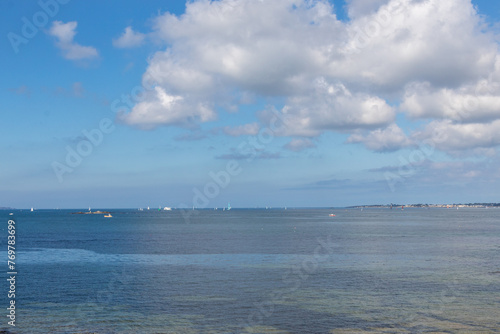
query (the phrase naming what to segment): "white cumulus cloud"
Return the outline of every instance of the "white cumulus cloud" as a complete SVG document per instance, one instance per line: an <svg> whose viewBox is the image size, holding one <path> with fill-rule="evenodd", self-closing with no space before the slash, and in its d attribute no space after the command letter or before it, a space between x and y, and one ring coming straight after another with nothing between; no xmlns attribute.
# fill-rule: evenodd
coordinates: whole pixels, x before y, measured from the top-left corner
<svg viewBox="0 0 500 334"><path fill-rule="evenodd" d="M120 116L127 124L150 128L165 125L187 126L217 119L217 110L237 111L248 99L270 101L268 108L260 112L261 122L269 119L272 110L280 110L282 125L275 135L303 138L317 137L328 130L351 134L349 142L357 142L374 151L389 151L410 145L413 141L433 138L430 129L449 124L451 138L468 138L471 126L487 130L465 146L486 147L488 142L497 145L495 140L489 140L489 131L500 117L500 72L498 46L494 36L469 0L351 0L347 2L348 21L338 21L333 5L328 0L221 0L217 1L199 0L186 2L186 12L180 16L168 13L160 15L154 20L152 32L147 36L166 46L149 58L142 85L152 91L128 113ZM408 119L425 123L416 132L404 134L397 124L396 112L405 113ZM143 36L128 28L120 38L141 43ZM230 135L253 132L243 124L224 132ZM458 144L440 145L443 150L458 149ZM74 28L62 34L72 41Z"/></svg>
<svg viewBox="0 0 500 334"><path fill-rule="evenodd" d="M145 34L133 31L132 27L128 26L123 33L119 38L113 39L112 43L114 47L121 48L131 48L141 46L144 42L146 36Z"/></svg>
<svg viewBox="0 0 500 334"><path fill-rule="evenodd" d="M457 88L439 88L433 87L428 82L409 85L406 89L401 107L411 118L430 118L445 119L467 123L472 122L488 122L500 118L500 82L484 79L472 84L465 84Z"/></svg>
<svg viewBox="0 0 500 334"><path fill-rule="evenodd" d="M51 27L48 32L52 36L56 38L56 45L62 52L64 58L71 60L77 60L94 58L98 56L98 51L94 47L88 46L83 46L75 42L74 38L76 34L77 23L76 21L72 21L65 23L61 21L54 21Z"/></svg>
<svg viewBox="0 0 500 334"><path fill-rule="evenodd" d="M343 132L361 128L375 128L386 125L394 121L396 111L381 98L363 93L351 93L342 83L331 84L322 78L316 81L309 90L300 95L290 97L281 111L283 124L279 134L286 136L299 136L312 137L320 135L323 131L332 130Z"/></svg>
<svg viewBox="0 0 500 334"><path fill-rule="evenodd" d="M426 141L431 143L437 148L441 150L452 152L467 150L475 152L491 152L489 149L500 145L500 118L494 121L487 123L459 123L448 120L441 120L433 121L427 125L424 129L414 133L413 137L421 141Z"/></svg>
<svg viewBox="0 0 500 334"><path fill-rule="evenodd" d="M354 133L347 139L347 143L362 143L366 147L371 150L379 152L389 152L398 150L402 148L408 147L414 144L396 124L392 124L387 127L382 129L377 129L366 134L358 133Z"/></svg>
<svg viewBox="0 0 500 334"><path fill-rule="evenodd" d="M211 106L199 101L187 100L183 97L178 95L172 95L168 93L161 87L157 86L152 92L148 92L147 95L143 101L135 105L132 112L128 114L120 113L118 116L121 121L127 124L132 124L144 129L150 129L160 124L173 124L183 126L189 126L196 122L204 122L215 119L216 115Z"/></svg>
<svg viewBox="0 0 500 334"><path fill-rule="evenodd" d="M393 0L380 7L378 11L353 20L346 25L349 37L346 41L344 50L346 57L331 61L330 67L332 75L340 77L344 80L362 86L372 85L371 90L375 90L396 92L410 82L429 82L436 87L455 87L461 83L472 81L489 74L495 62L497 47L492 35L482 32L482 21L469 0L431 0L425 1Z"/></svg>

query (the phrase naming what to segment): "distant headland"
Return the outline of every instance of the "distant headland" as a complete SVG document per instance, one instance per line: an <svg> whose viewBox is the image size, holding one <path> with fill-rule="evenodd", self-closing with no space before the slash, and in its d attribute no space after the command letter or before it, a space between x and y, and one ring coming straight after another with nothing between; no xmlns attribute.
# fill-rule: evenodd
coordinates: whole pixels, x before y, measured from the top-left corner
<svg viewBox="0 0 500 334"><path fill-rule="evenodd" d="M500 208L500 203L478 203L456 204L397 204L391 203L393 204L377 205L366 205L350 206L345 208L389 208L393 207L395 208L399 207L412 208Z"/></svg>

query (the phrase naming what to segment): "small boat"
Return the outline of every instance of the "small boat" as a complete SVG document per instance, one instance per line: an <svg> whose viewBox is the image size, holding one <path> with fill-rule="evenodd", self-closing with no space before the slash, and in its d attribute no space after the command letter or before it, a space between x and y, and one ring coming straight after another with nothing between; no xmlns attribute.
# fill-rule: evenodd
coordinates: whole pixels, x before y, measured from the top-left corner
<svg viewBox="0 0 500 334"><path fill-rule="evenodd" d="M333 214L329 214L330 217L335 217L337 215Z"/></svg>
<svg viewBox="0 0 500 334"><path fill-rule="evenodd" d="M173 209L170 207L164 207L164 211L170 211Z"/></svg>
<svg viewBox="0 0 500 334"><path fill-rule="evenodd" d="M106 218L110 218L113 216L109 213L103 216Z"/></svg>

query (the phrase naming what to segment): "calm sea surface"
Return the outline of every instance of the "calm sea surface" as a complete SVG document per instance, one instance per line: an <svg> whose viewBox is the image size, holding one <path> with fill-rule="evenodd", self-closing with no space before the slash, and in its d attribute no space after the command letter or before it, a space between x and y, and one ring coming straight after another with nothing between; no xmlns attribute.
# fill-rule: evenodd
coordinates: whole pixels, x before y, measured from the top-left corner
<svg viewBox="0 0 500 334"><path fill-rule="evenodd" d="M346 333L500 333L500 209L376 209L354 210L336 209L234 210L162 211L114 210L110 219L99 215L75 215L66 210L14 211L1 211L0 260L3 276L7 278L7 223L10 217L16 220L16 328L9 326L7 315L9 282L0 285L2 317L0 329L12 333Z"/></svg>

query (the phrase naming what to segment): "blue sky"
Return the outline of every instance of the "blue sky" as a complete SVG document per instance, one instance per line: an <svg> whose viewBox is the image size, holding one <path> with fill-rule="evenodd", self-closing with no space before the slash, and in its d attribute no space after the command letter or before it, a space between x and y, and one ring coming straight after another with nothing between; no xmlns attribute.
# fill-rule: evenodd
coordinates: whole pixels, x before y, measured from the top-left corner
<svg viewBox="0 0 500 334"><path fill-rule="evenodd" d="M0 5L0 58L3 64L0 82L2 144L0 148L0 205L21 208L150 207L221 207L230 202L233 207L279 206L342 206L362 204L484 202L499 202L500 177L500 56L498 52L498 27L500 3L488 1L444 0L356 0L344 1L262 0L178 1L4 1Z"/></svg>

